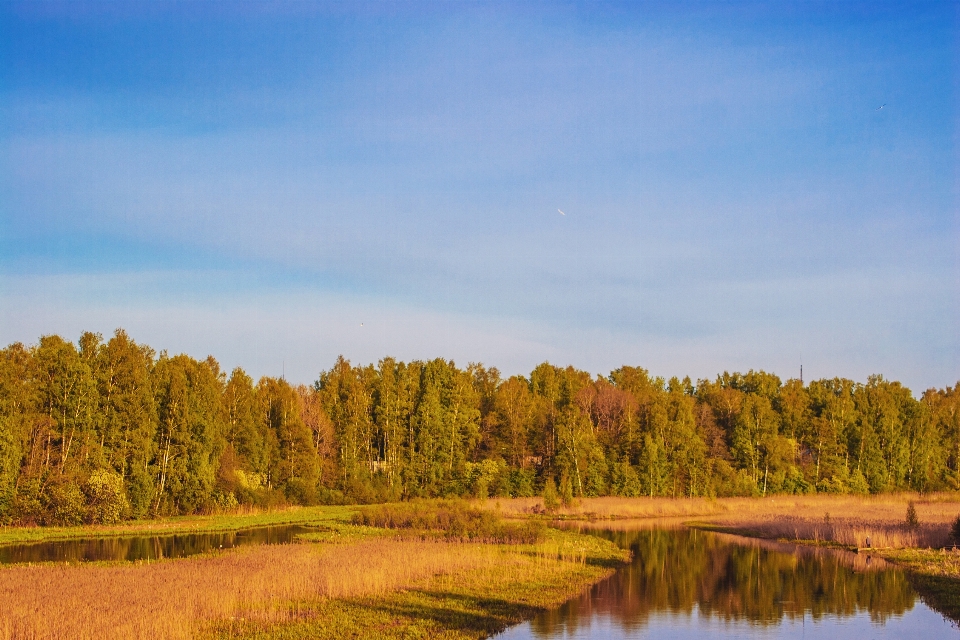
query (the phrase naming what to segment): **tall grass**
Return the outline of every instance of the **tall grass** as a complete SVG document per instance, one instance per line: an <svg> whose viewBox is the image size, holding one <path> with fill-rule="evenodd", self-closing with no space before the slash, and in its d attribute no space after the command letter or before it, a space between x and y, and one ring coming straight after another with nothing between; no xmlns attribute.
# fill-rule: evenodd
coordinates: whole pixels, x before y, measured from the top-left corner
<svg viewBox="0 0 960 640"><path fill-rule="evenodd" d="M940 548L951 544L951 523L960 511L960 494L941 494L922 496L911 494L889 494L878 496L811 496L769 499L752 504L729 505L727 513L708 520L717 525L746 530L767 537L824 542L859 548Z"/></svg>
<svg viewBox="0 0 960 640"><path fill-rule="evenodd" d="M526 517L532 515L547 515L552 517L580 519L628 519L711 515L726 512L727 508L722 501L703 498L643 498L599 497L575 499L570 506L560 506L549 511L545 510L543 498L533 498L491 499L484 502L483 507L489 509L498 509L505 517Z"/></svg>
<svg viewBox="0 0 960 640"><path fill-rule="evenodd" d="M943 547L954 543L951 533L952 524L960 517L960 493L918 494L902 493L871 496L821 494L796 496L780 495L763 498L591 498L582 498L569 507L556 509L551 516L577 520L600 520L661 519L656 526L663 526L663 518L704 522L749 532L766 537L833 543L850 547L899 548ZM486 508L495 508L507 516L523 517L544 512L541 499L536 498L489 500ZM637 528L637 523L625 523L631 528Z"/></svg>
<svg viewBox="0 0 960 640"><path fill-rule="evenodd" d="M608 570L622 558L612 545L592 536L574 536L548 530L538 544L500 545L448 541L444 539L388 536L362 537L342 536L343 543L241 547L222 554L135 564L13 565L0 568L0 640L64 639L77 640L175 639L192 638L215 627L293 621L319 601L370 596L387 597L389 593L430 584L483 582L493 598L507 579L529 591L530 585L565 584L564 576L575 577Z"/></svg>
<svg viewBox="0 0 960 640"><path fill-rule="evenodd" d="M494 512L478 508L463 501L415 501L407 503L396 503L364 507L352 517L354 524L384 528L413 530L442 537L449 540L483 542L505 544L532 544L542 539L544 527L539 521L515 522L505 522Z"/></svg>
<svg viewBox="0 0 960 640"><path fill-rule="evenodd" d="M259 617L279 615L285 602L301 599L334 598L381 594L436 574L462 571L496 564L499 558L498 547L379 538L354 544L317 547L309 544L249 547L216 556L176 561L106 566L54 565L12 566L0 570L0 639L74 639L191 638L209 621L234 617L253 610Z"/></svg>
<svg viewBox="0 0 960 640"><path fill-rule="evenodd" d="M938 548L948 546L951 542L949 526L942 523L921 523L911 527L904 523L854 518L812 520L799 517L781 517L777 518L739 518L734 521L721 521L722 524L734 525L765 537L835 543L840 545L861 548Z"/></svg>

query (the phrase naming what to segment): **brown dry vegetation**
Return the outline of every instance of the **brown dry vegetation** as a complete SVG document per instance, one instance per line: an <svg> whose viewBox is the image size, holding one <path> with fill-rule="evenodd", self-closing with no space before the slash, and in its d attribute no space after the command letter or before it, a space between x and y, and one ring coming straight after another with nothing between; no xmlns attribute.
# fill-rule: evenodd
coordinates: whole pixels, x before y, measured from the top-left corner
<svg viewBox="0 0 960 640"><path fill-rule="evenodd" d="M608 497L579 499L571 506L556 510L552 515L566 519L604 520L673 517L696 520L713 526L744 531L765 537L835 543L844 546L865 547L868 536L873 547L907 548L912 547L941 547L950 543L950 526L960 513L960 493L918 495L903 493L872 496L850 495L830 495L776 496L765 498L672 499L668 498L622 498ZM516 517L542 512L542 500L530 498L489 502L488 508L499 509L503 515ZM914 502L920 526L911 528L904 525L909 502Z"/></svg>
<svg viewBox="0 0 960 640"><path fill-rule="evenodd" d="M843 496L777 497L745 504L729 504L729 510L722 515L707 519L712 525L748 531L764 537L831 543L849 547L898 548L939 548L951 544L950 527L960 513L960 497L956 494L940 494L921 497L909 494L873 496ZM919 523L912 527L906 521L907 508L911 501L915 507Z"/></svg>
<svg viewBox="0 0 960 640"><path fill-rule="evenodd" d="M490 547L380 538L349 545L316 546L309 544L249 547L216 556L168 562L105 566L17 566L0 570L0 599L4 604L0 619L0 638L187 638L195 635L206 621L237 616L244 608L257 607L259 617L269 617L283 602L295 599L348 597L382 593L438 573L466 570L497 562L498 549Z"/></svg>
<svg viewBox="0 0 960 640"><path fill-rule="evenodd" d="M712 515L726 512L723 499L717 500L702 498L640 498L599 497L576 499L572 505L551 511L548 515L563 519L625 519ZM539 498L525 498L499 499L483 501L485 508L497 509L506 517L523 517L545 513L543 509L543 500Z"/></svg>
<svg viewBox="0 0 960 640"><path fill-rule="evenodd" d="M240 619L262 623L282 623L298 616L298 601L308 608L319 600L377 596L445 575L458 575L466 572L541 579L584 563L586 550L557 538L524 548L378 537L341 544L302 544L240 548L223 554L183 560L121 565L52 565L14 566L0 569L0 639L59 638L65 639L140 638L190 638L212 625Z"/></svg>

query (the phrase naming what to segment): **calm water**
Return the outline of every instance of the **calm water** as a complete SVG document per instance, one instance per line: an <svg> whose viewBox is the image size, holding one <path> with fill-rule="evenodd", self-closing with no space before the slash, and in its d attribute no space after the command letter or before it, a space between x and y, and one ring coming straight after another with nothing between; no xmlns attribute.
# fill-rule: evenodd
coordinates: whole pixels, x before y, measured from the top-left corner
<svg viewBox="0 0 960 640"><path fill-rule="evenodd" d="M920 639L960 638L960 630L922 602L908 583L903 573L882 561L861 555L800 547L682 529L658 529L596 532L633 551L633 562L580 597L500 634L498 640L545 639L586 639L795 638Z"/></svg>
<svg viewBox="0 0 960 640"><path fill-rule="evenodd" d="M300 525L282 525L261 527L225 532L127 537L81 539L5 546L0 547L0 563L84 561L129 561L184 557L217 549L256 544L280 544L291 543L298 534L316 531L317 529Z"/></svg>

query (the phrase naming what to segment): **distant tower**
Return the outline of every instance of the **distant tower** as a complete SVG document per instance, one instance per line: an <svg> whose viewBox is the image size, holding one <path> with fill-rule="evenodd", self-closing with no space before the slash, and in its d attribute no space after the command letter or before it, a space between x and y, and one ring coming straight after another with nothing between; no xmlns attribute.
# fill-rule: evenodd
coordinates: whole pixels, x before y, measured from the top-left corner
<svg viewBox="0 0 960 640"><path fill-rule="evenodd" d="M800 376L801 388L803 385L803 372L802 361L802 357L801 355L800 362Z"/></svg>

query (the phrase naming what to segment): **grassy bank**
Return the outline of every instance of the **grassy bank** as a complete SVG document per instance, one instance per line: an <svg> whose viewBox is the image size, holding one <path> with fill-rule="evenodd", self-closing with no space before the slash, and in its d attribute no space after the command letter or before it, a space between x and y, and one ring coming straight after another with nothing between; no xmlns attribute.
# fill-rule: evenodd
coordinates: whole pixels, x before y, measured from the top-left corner
<svg viewBox="0 0 960 640"><path fill-rule="evenodd" d="M293 507L281 510L265 512L252 511L247 513L193 516L185 516L126 522L115 525L87 525L71 527L0 527L0 545L27 543L81 538L150 535L163 535L231 531L253 527L286 524L303 524L310 525L349 520L355 511L354 507L338 507Z"/></svg>
<svg viewBox="0 0 960 640"><path fill-rule="evenodd" d="M223 639L285 639L396 638L411 639L428 638L475 639L488 637L545 609L557 607L612 572L626 557L623 551L606 541L569 532L549 531L541 542L533 545L493 545L455 544L460 557L473 557L474 561L452 570L439 572L387 593L335 599L319 598L292 601L270 610L247 608L233 619L217 621L208 631L208 637Z"/></svg>
<svg viewBox="0 0 960 640"><path fill-rule="evenodd" d="M611 572L625 555L612 544L589 536L537 528L533 539L524 528L521 543L469 542L471 535L451 540L428 529L408 527L389 529L343 523L344 511L321 510L240 517L214 517L175 522L161 530L215 530L236 522L243 526L295 521L323 524L323 530L293 545L248 547L186 559L138 563L11 565L0 569L0 638L167 638L424 637L479 638L525 618L541 608L555 606ZM157 530L154 522L149 529L133 529L134 533ZM492 524L486 517L475 520L485 526Z"/></svg>

